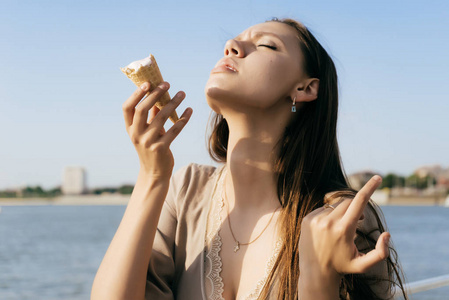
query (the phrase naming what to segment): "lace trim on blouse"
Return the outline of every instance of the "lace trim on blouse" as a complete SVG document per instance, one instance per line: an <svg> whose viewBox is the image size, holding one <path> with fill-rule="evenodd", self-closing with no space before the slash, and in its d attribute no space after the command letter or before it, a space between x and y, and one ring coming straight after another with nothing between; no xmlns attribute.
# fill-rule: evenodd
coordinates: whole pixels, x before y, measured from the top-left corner
<svg viewBox="0 0 449 300"><path fill-rule="evenodd" d="M223 181L226 174L226 170L224 166L214 191L212 198L212 208L207 223L205 244L205 266L204 271L206 276L205 277L209 284L205 281L208 300L225 300L222 295L224 290L224 284L220 274L222 270L222 262L219 253L222 246L221 238L218 233L221 227L221 215L224 205L222 194ZM276 244L271 257L267 263L264 277L258 281L254 289L247 294L242 300L256 300L265 284L282 247L282 240L280 237Z"/></svg>
<svg viewBox="0 0 449 300"><path fill-rule="evenodd" d="M204 271L206 275L205 278L209 281L209 285L206 284L206 291L208 292L207 299L210 300L224 300L222 296L224 289L224 285L220 276L222 269L222 264L220 256L218 254L221 249L222 244L221 239L218 234L218 230L220 229L221 220L220 213L222 210L223 206L219 207L220 205L218 197L221 195L224 176L225 172L221 171L220 177L217 181L211 201L212 201L212 207L211 212L208 218L206 229L205 262L205 266Z"/></svg>

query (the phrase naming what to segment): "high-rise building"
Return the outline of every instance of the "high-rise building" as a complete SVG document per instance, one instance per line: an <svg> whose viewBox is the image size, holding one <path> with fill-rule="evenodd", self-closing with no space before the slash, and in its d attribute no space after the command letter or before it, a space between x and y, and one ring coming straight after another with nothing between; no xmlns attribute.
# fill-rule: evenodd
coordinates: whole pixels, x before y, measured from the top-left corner
<svg viewBox="0 0 449 300"><path fill-rule="evenodd" d="M85 169L82 167L73 166L69 166L64 168L62 185L61 189L63 194L70 195L77 195L85 193L87 190L87 178Z"/></svg>

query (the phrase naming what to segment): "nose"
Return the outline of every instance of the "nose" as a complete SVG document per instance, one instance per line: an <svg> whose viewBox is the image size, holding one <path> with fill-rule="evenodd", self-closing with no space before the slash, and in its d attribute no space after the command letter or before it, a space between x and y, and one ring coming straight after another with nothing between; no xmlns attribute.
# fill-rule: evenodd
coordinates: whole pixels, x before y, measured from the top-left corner
<svg viewBox="0 0 449 300"><path fill-rule="evenodd" d="M238 57L244 57L244 50L241 44L237 41L233 39L231 39L227 41L225 45L224 54L225 56L234 55Z"/></svg>

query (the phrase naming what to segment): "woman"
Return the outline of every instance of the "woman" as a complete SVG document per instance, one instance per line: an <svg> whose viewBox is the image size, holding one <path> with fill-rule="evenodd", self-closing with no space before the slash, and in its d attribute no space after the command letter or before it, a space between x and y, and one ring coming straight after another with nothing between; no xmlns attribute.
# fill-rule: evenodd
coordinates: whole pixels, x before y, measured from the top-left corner
<svg viewBox="0 0 449 300"><path fill-rule="evenodd" d="M223 164L218 168L193 164L183 168L171 177L174 161L169 146L189 120L193 110L186 109L179 120L166 133L163 126L171 112L181 103L186 95L180 91L162 111L152 106L169 87L167 82L158 86L136 107L150 88L146 83L123 104L126 127L140 158L139 176L124 216L98 271L92 288L92 299L367 299L390 299L392 282L397 283L405 295L397 262L389 256L388 235L384 230L379 211L369 199L382 180L376 175L357 193L349 188L342 170L336 136L337 109L338 105L337 77L334 65L327 53L304 26L291 19L274 20L251 27L226 44L223 57L212 70L205 91L208 103L215 113L209 146L212 157Z"/></svg>

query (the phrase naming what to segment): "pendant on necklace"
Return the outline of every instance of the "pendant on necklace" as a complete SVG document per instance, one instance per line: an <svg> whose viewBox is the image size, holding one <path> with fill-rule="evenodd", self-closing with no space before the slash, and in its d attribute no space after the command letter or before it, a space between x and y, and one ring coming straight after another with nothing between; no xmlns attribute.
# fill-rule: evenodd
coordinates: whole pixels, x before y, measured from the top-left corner
<svg viewBox="0 0 449 300"><path fill-rule="evenodd" d="M237 244L234 248L234 252L236 253L240 248L240 245L238 241L237 240Z"/></svg>

